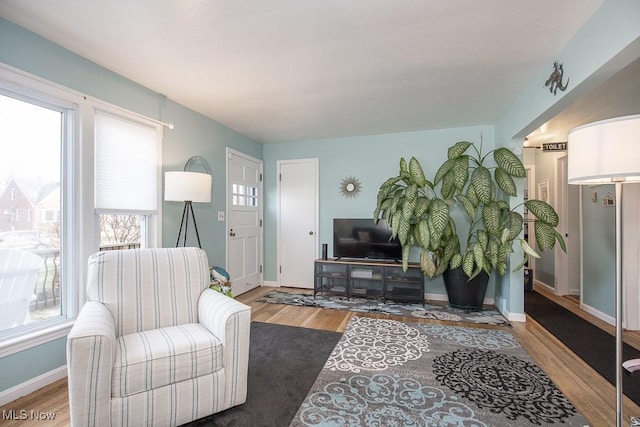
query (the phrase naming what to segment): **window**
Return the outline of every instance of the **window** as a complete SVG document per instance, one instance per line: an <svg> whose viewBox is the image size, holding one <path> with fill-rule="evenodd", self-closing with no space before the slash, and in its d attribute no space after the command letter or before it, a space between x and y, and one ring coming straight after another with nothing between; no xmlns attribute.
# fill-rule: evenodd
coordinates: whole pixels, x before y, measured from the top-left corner
<svg viewBox="0 0 640 427"><path fill-rule="evenodd" d="M160 148L161 128L155 125L97 109L95 117L95 205L98 221L101 250L125 249L141 247L154 246L148 239L155 234L149 232L149 228L156 220L159 204Z"/></svg>
<svg viewBox="0 0 640 427"><path fill-rule="evenodd" d="M0 139L3 143L3 154L0 158L0 212L14 211L14 215L2 214L0 226L0 304L4 307L0 312L0 332L64 316L61 300L65 291L61 273L67 261L62 254L61 239L61 214L62 209L61 186L64 165L62 161L65 144L66 127L72 123L73 109L63 103L58 104L35 97L29 97L4 91L0 93ZM36 217L36 221L30 221L29 210L46 204L43 216Z"/></svg>
<svg viewBox="0 0 640 427"><path fill-rule="evenodd" d="M245 206L258 207L258 189L255 187L239 184L232 184L232 204L235 206Z"/></svg>
<svg viewBox="0 0 640 427"><path fill-rule="evenodd" d="M158 245L159 240L160 156L161 128L152 121L84 96L36 77L0 65L0 140L3 144L0 159L0 257L4 248L26 256L0 264L0 357L5 356L66 335L84 299L86 264L88 256L99 250ZM19 288L25 292L17 298L9 297L2 279L19 270L29 270L19 276L31 277Z"/></svg>

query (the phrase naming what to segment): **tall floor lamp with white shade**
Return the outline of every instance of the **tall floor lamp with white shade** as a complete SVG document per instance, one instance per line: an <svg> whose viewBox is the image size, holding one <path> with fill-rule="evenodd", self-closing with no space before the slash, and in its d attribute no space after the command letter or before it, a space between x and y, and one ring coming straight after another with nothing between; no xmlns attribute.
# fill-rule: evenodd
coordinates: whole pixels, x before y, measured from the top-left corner
<svg viewBox="0 0 640 427"><path fill-rule="evenodd" d="M181 237L184 229L183 246L186 246L187 238L187 232L189 221L189 215L191 215L199 247L201 248L201 244L192 204L196 202L205 203L211 202L211 192L212 176L206 173L179 171L165 172L165 187L164 200L184 202L184 207L180 226L176 243L177 248L180 244Z"/></svg>
<svg viewBox="0 0 640 427"><path fill-rule="evenodd" d="M615 252L615 276L616 360L616 426L623 426L623 370L622 351L623 347L622 326L623 271L622 266L622 183L640 183L640 115L632 115L595 122L578 127L570 131L568 138L568 183L592 185L615 184L616 247Z"/></svg>

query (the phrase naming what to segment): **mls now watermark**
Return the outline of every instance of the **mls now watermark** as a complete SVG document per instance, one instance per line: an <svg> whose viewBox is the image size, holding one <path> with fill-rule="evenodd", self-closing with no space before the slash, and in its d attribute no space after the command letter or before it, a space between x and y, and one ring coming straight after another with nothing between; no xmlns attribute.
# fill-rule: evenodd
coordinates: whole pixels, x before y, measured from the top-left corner
<svg viewBox="0 0 640 427"><path fill-rule="evenodd" d="M47 412L36 410L2 410L2 420L18 420L41 421L50 421L55 420L56 414L55 412Z"/></svg>
<svg viewBox="0 0 640 427"><path fill-rule="evenodd" d="M630 418L631 427L640 427L640 417L635 416Z"/></svg>

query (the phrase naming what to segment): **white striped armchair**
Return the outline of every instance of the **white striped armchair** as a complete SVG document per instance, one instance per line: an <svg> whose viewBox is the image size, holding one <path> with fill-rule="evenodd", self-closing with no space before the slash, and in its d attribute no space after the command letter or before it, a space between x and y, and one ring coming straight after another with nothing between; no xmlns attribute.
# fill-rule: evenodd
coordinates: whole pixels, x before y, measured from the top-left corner
<svg viewBox="0 0 640 427"><path fill-rule="evenodd" d="M168 249L143 249L101 252L90 256L88 265L87 300L68 336L67 351L70 414L72 426L170 426L179 425L244 403L246 399L250 324L250 307L210 289L207 254L199 248L172 248Z"/></svg>

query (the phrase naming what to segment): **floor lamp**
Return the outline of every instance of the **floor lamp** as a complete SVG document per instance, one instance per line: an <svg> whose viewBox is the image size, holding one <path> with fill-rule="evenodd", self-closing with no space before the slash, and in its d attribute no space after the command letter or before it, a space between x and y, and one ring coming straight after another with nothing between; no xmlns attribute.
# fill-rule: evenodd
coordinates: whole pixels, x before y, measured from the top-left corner
<svg viewBox="0 0 640 427"><path fill-rule="evenodd" d="M622 251L622 184L640 182L640 115L633 115L595 122L571 130L568 137L568 183L593 185L604 184L615 184L616 241L615 258L615 272L616 276L615 289L616 346L616 426L623 426L623 394L622 357L623 341L622 332L623 286Z"/></svg>
<svg viewBox="0 0 640 427"><path fill-rule="evenodd" d="M197 225L193 209L192 203L198 202L207 203L211 202L211 174L181 171L165 172L165 201L173 201L184 202L184 207L180 226L176 243L177 248L180 244L181 237L184 229L183 246L186 246L187 238L187 232L189 221L189 215L191 215L199 247L201 246Z"/></svg>

